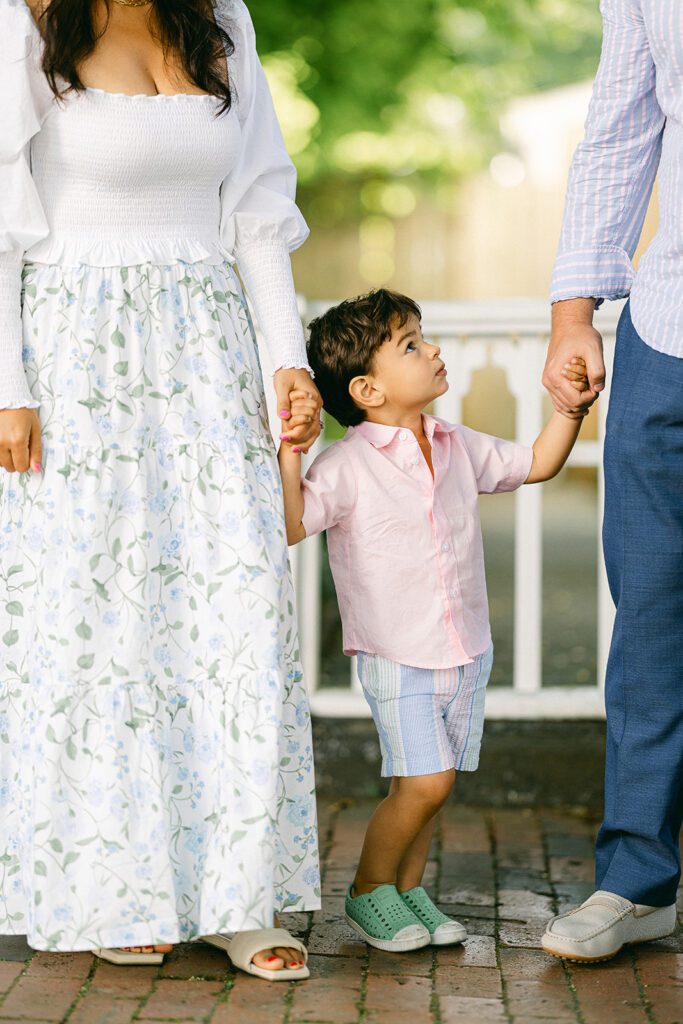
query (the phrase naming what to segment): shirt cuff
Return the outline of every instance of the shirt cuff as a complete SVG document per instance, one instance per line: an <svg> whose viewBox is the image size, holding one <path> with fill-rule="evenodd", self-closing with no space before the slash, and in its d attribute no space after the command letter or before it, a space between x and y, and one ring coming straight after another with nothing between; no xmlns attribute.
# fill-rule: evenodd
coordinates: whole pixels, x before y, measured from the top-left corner
<svg viewBox="0 0 683 1024"><path fill-rule="evenodd" d="M623 248L616 246L606 246L593 249L576 250L562 253L556 259L553 270L551 289L551 303L576 298L596 298L598 306L605 300L614 300L626 297L630 292L635 275L633 264L628 254Z"/></svg>
<svg viewBox="0 0 683 1024"><path fill-rule="evenodd" d="M324 531L326 527L326 522L325 511L323 505L310 490L307 486L307 482L305 478L302 481L302 493L304 501L304 509L301 522L305 532L306 537L314 536Z"/></svg>
<svg viewBox="0 0 683 1024"><path fill-rule="evenodd" d="M497 489L498 492L514 491L525 483L531 471L533 460L533 447L525 445L519 444L516 447L509 474Z"/></svg>

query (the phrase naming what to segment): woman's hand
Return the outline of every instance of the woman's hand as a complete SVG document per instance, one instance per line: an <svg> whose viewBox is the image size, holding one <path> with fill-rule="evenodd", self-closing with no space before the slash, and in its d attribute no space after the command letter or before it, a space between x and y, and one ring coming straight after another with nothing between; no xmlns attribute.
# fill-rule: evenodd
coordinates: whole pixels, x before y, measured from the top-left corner
<svg viewBox="0 0 683 1024"><path fill-rule="evenodd" d="M321 417L322 399L308 371L297 368L293 369L283 368L275 372L274 381L277 399L278 416L283 420L283 431L279 438L294 445L303 452L307 452L321 433L322 426Z"/></svg>
<svg viewBox="0 0 683 1024"><path fill-rule="evenodd" d="M38 473L41 469L41 426L37 410L22 408L0 410L0 466L8 472L27 472L29 468Z"/></svg>

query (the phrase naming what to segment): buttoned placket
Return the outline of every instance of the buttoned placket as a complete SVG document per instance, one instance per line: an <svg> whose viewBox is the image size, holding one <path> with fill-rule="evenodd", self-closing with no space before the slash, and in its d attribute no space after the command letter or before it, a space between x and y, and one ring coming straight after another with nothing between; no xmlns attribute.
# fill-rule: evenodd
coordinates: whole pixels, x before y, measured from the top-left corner
<svg viewBox="0 0 683 1024"><path fill-rule="evenodd" d="M434 473L433 478L416 438L413 434L413 440L418 449L419 459L424 465L424 471L428 474L429 482L427 491L428 509L428 517L430 521L433 545L436 552L445 604L444 617L445 628L453 643L457 663L462 663L463 657L468 664L472 660L465 651L454 620L450 601L459 595L459 590L450 586L450 577L455 571L455 561L452 542L439 536L435 511L435 504L438 500L438 486L440 474L440 463L441 445L434 445L433 434L430 440Z"/></svg>

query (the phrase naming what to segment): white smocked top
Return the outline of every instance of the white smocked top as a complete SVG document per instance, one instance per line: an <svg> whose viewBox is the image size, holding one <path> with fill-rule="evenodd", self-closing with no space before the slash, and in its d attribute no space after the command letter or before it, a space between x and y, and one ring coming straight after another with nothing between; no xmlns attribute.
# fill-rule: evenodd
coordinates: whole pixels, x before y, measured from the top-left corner
<svg viewBox="0 0 683 1024"><path fill-rule="evenodd" d="M307 226L295 203L296 173L285 148L262 67L257 56L252 21L243 0L214 0L215 17L232 39L236 50L228 59L233 104L228 114L219 114L221 99L205 95L128 95L89 88L57 102L41 69L42 39L24 0L0 0L0 393L0 408L38 407L30 393L22 367L21 269L24 262L70 265L122 266L148 262L166 265L178 261L219 263L230 257L236 261L275 367L308 367L289 254L309 235Z"/></svg>

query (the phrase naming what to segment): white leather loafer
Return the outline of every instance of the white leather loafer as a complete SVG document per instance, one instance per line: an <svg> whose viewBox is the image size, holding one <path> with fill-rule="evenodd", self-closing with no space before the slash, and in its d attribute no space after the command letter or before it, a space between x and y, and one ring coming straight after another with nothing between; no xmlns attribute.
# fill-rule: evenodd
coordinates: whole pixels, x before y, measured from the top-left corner
<svg viewBox="0 0 683 1024"><path fill-rule="evenodd" d="M616 894L604 891L597 891L577 909L555 917L550 921L542 938L542 949L551 955L573 961L592 962L611 959L627 944L649 941L670 935L676 928L676 905L658 908L635 904Z"/></svg>

